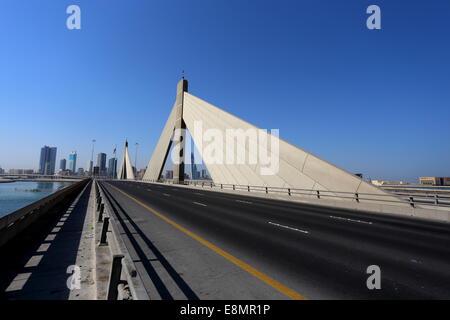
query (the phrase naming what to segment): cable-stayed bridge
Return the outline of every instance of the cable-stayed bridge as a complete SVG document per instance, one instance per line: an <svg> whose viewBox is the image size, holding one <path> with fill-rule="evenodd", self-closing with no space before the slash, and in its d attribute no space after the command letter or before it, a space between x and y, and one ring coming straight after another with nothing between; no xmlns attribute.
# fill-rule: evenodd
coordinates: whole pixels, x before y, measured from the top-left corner
<svg viewBox="0 0 450 320"><path fill-rule="evenodd" d="M187 80L183 79L178 84L175 102L150 160L143 180L136 181L126 145L117 180L86 179L60 191L49 197L0 219L0 254L9 261L1 266L0 290L5 299L261 299L395 299L450 298L450 248L450 226L449 193L428 195L392 193L374 186L361 178L283 140L275 134L260 129L189 93ZM212 179L208 181L185 180L187 129ZM160 180L167 162L172 166L173 177L168 184Z"/></svg>

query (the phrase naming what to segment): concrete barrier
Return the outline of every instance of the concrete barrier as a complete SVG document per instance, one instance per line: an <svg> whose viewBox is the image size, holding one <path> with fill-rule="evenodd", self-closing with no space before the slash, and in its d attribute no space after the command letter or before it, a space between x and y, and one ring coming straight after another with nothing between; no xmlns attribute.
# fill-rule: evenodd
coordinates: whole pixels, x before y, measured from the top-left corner
<svg viewBox="0 0 450 320"><path fill-rule="evenodd" d="M58 206L66 204L80 192L86 186L90 179L86 179L68 186L48 196L29 205L0 218L0 247L2 247L32 225L36 220L49 213Z"/></svg>
<svg viewBox="0 0 450 320"><path fill-rule="evenodd" d="M110 266L107 283L96 283L102 288L97 287L102 294L97 297L101 299L114 300L124 298L135 300L149 300L149 297L131 256L121 236L124 232L117 216L113 209L110 197L106 190L95 180L95 192L97 200L97 229L101 230L99 234L99 246L96 247L97 253L97 264L104 263L100 260L105 260L105 257L102 258L100 252L106 253L105 247L109 248L108 253L109 257L106 257ZM125 287L129 289L129 294L123 291Z"/></svg>
<svg viewBox="0 0 450 320"><path fill-rule="evenodd" d="M323 190L319 195L311 191L308 195L307 191L300 193L294 191L297 189L283 189L283 192L273 192L273 188L269 188L268 192L265 187L245 186L233 185L225 189L223 184L213 185L213 188L209 183L191 184L187 185L175 184L169 184L157 182L143 181L135 181L138 183L143 183L160 184L178 187L209 190L218 192L222 192L269 199L273 199L322 206L368 212L369 213L379 213L400 216L414 217L419 219L423 219L450 223L450 206L444 206L430 205L415 203L413 207L407 202L395 201L387 201L380 199L368 199L364 200L368 194L359 194L361 200L356 201L354 195L350 194L348 200L343 196L334 196L326 195Z"/></svg>

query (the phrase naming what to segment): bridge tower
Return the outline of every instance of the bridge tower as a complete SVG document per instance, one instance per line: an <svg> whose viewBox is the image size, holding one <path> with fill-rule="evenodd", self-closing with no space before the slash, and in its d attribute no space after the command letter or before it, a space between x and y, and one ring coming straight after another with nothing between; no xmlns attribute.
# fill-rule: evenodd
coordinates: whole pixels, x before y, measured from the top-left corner
<svg viewBox="0 0 450 320"><path fill-rule="evenodd" d="M128 141L126 141L125 144L124 151L121 164L118 173L118 179L121 180L135 180L134 172L133 171L133 167L131 163L129 154L128 149Z"/></svg>
<svg viewBox="0 0 450 320"><path fill-rule="evenodd" d="M184 183L184 160L185 142L186 126L183 115L184 93L188 91L188 81L184 79L184 74L180 80L177 85L177 91L175 105L175 119L174 134L173 141L177 142L174 147L173 181L175 184Z"/></svg>

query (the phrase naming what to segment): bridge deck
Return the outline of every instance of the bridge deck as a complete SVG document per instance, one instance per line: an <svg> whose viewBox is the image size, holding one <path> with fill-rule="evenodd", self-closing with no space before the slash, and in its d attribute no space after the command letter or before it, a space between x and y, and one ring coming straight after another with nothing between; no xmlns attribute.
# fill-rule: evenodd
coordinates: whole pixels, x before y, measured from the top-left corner
<svg viewBox="0 0 450 320"><path fill-rule="evenodd" d="M304 297L316 299L342 298L347 299L450 298L450 288L447 284L450 277L450 226L444 223L420 221L414 219L314 206L246 196L154 184L115 181L117 182L102 182L106 187L126 232L126 244L133 257L151 299L280 299ZM369 265L380 265L382 290L368 290L366 286L367 275L366 270Z"/></svg>

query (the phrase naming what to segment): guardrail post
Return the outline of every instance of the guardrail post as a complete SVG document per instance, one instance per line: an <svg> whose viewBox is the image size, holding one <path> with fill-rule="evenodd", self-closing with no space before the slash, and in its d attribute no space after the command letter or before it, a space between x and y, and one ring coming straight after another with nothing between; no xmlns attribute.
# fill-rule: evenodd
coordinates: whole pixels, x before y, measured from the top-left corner
<svg viewBox="0 0 450 320"><path fill-rule="evenodd" d="M317 198L320 199L320 191L318 190L316 191L317 195Z"/></svg>
<svg viewBox="0 0 450 320"><path fill-rule="evenodd" d="M414 200L412 196L410 198L409 196L409 201L411 206L414 207Z"/></svg>
<svg viewBox="0 0 450 320"><path fill-rule="evenodd" d="M100 206L98 221L98 222L102 222L103 220L104 207L104 203L101 203Z"/></svg>
<svg viewBox="0 0 450 320"><path fill-rule="evenodd" d="M204 182L202 182L202 187L204 187Z"/></svg>
<svg viewBox="0 0 450 320"><path fill-rule="evenodd" d="M291 196L291 190L292 189L288 188L288 195Z"/></svg>
<svg viewBox="0 0 450 320"><path fill-rule="evenodd" d="M436 193L435 198L435 204L438 205L439 203L439 197Z"/></svg>
<svg viewBox="0 0 450 320"><path fill-rule="evenodd" d="M248 186L248 192L250 192L250 186Z"/></svg>
<svg viewBox="0 0 450 320"><path fill-rule="evenodd" d="M211 189L213 186L213 182L211 182Z"/></svg>
<svg viewBox="0 0 450 320"><path fill-rule="evenodd" d="M235 185L233 183L233 190L235 190Z"/></svg>
<svg viewBox="0 0 450 320"><path fill-rule="evenodd" d="M223 189L223 184L221 184L221 189Z"/></svg>
<svg viewBox="0 0 450 320"><path fill-rule="evenodd" d="M268 193L268 187L266 185L265 189L267 195Z"/></svg>
<svg viewBox="0 0 450 320"><path fill-rule="evenodd" d="M97 212L101 211L100 210L100 208L102 203L102 199L100 196L98 199L97 208Z"/></svg>
<svg viewBox="0 0 450 320"><path fill-rule="evenodd" d="M113 257L108 288L107 300L117 300L118 294L118 288L122 271L122 261L124 257L125 256L121 254L117 254L113 256Z"/></svg>
<svg viewBox="0 0 450 320"><path fill-rule="evenodd" d="M355 199L358 203L359 201L359 197L358 193L355 193Z"/></svg>
<svg viewBox="0 0 450 320"><path fill-rule="evenodd" d="M100 245L106 245L107 243L107 233L109 225L109 217L104 217L103 222L102 228L101 232Z"/></svg>

